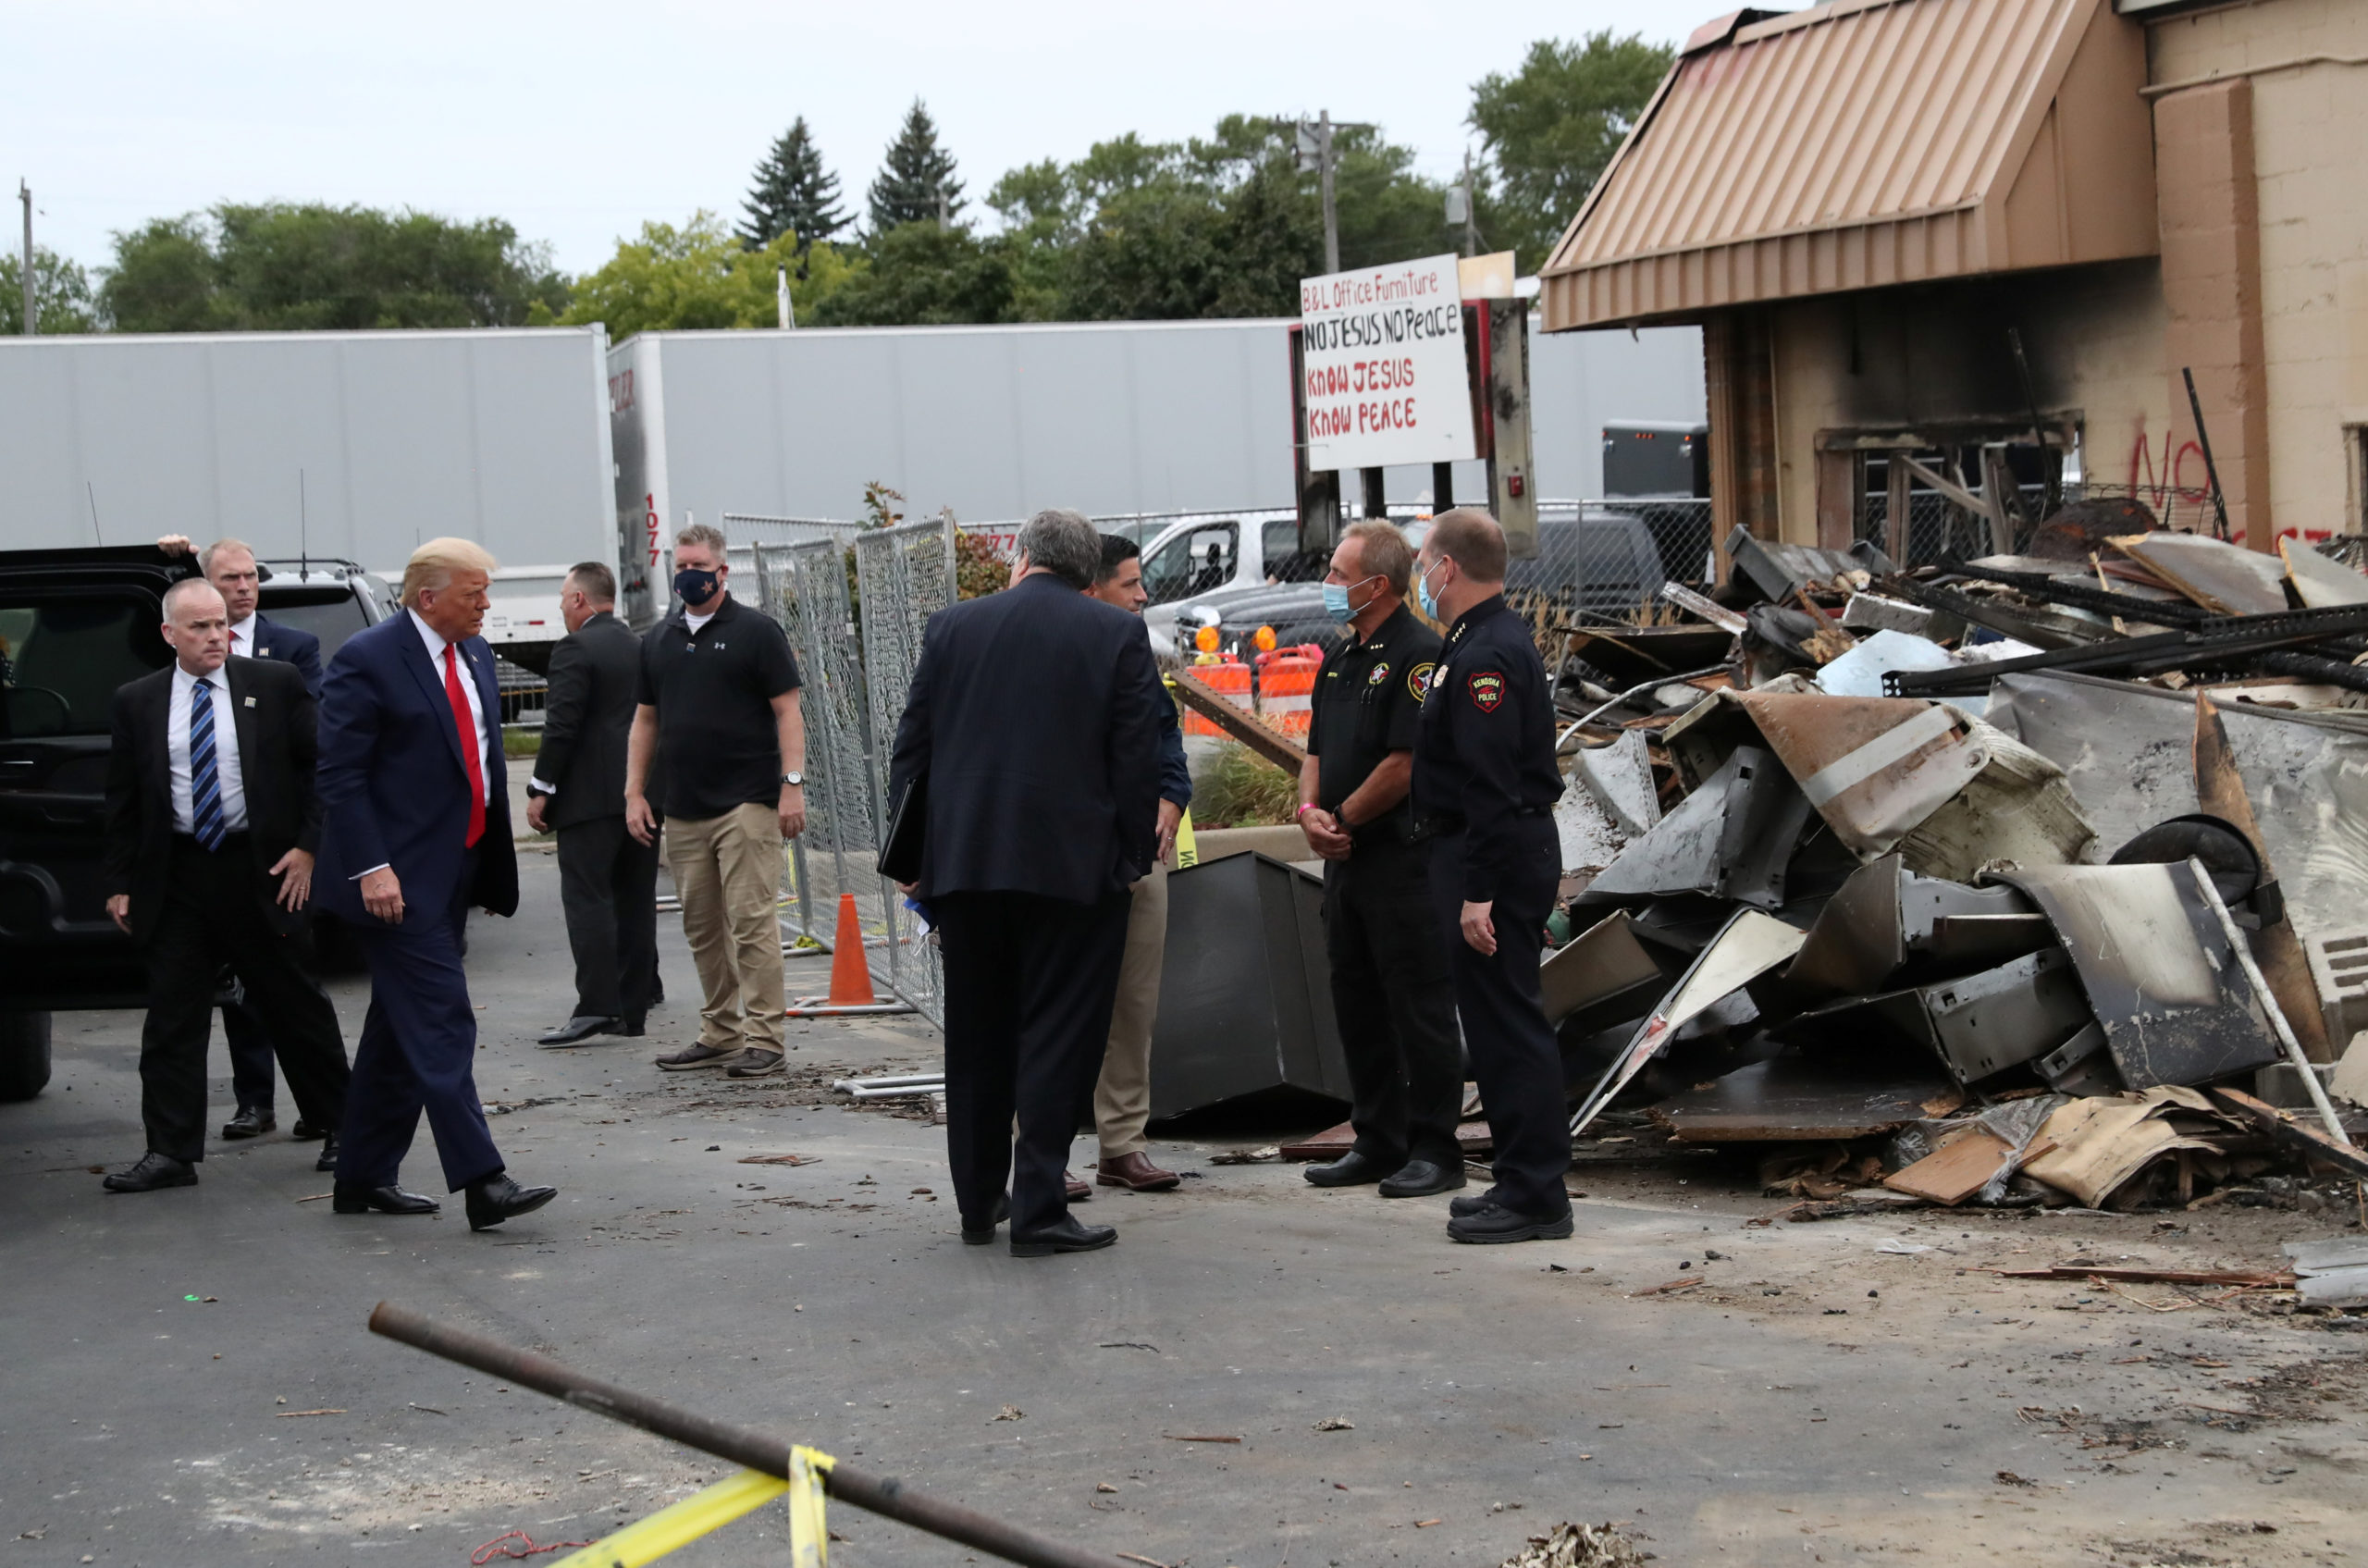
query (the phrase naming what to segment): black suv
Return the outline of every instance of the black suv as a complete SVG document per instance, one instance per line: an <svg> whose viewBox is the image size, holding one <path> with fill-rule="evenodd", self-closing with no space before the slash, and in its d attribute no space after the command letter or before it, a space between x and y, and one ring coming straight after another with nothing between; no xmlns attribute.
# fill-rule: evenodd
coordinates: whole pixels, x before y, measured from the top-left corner
<svg viewBox="0 0 2368 1568"><path fill-rule="evenodd" d="M0 1101L30 1098L49 1080L52 1011L142 1006L145 974L128 940L105 914L101 866L105 785L114 694L119 685L167 664L172 657L159 632L164 590L196 571L192 558L143 548L0 552ZM385 586L348 562L266 562L260 604L265 615L319 636L325 663L348 636L388 614L393 600Z"/></svg>

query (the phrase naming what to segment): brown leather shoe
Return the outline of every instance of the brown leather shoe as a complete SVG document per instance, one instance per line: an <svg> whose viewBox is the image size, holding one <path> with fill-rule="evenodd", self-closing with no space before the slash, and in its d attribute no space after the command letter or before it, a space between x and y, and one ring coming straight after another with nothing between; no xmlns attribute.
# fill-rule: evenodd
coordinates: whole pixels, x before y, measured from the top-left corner
<svg viewBox="0 0 2368 1568"><path fill-rule="evenodd" d="M1159 1168L1152 1163L1144 1153L1139 1151L1115 1159L1104 1159L1099 1162L1097 1180L1102 1185L1124 1187L1133 1191L1153 1191L1173 1190L1180 1184L1180 1177L1176 1173Z"/></svg>
<svg viewBox="0 0 2368 1568"><path fill-rule="evenodd" d="M1065 1171L1065 1191L1067 1202L1077 1203L1090 1200L1093 1194L1092 1185Z"/></svg>

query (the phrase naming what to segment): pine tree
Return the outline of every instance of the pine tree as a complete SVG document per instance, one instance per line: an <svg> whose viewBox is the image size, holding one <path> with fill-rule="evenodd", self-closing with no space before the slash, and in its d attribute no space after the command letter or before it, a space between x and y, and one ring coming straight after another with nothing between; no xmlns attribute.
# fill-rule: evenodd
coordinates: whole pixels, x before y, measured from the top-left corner
<svg viewBox="0 0 2368 1568"><path fill-rule="evenodd" d="M800 115L774 144L768 156L756 167L756 181L745 204L746 220L738 228L738 236L750 249L759 249L784 233L795 233L800 256L817 241L827 241L848 224L848 217L839 209L840 189L837 177L826 170L807 122Z"/></svg>
<svg viewBox="0 0 2368 1568"><path fill-rule="evenodd" d="M916 99L894 142L889 147L882 168L870 186L869 196L870 230L874 239L903 224L943 217L950 225L962 210L962 183L955 178L956 162L938 144L937 130L921 100Z"/></svg>

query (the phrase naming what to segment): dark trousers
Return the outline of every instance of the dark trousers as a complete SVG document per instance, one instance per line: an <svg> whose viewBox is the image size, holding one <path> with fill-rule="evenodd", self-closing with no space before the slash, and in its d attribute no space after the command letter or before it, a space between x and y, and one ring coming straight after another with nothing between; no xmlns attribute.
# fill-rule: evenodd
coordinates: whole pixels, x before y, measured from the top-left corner
<svg viewBox="0 0 2368 1568"><path fill-rule="evenodd" d="M350 1078L339 1027L332 1006L311 972L309 937L275 931L259 888L260 874L245 833L231 835L218 851L207 852L193 838L175 837L164 906L147 930L144 946L150 997L142 1043L142 1114L150 1150L190 1163L204 1158L206 1057L219 969L226 964L236 973L278 1048L280 1064L302 1117L329 1130L339 1127Z"/></svg>
<svg viewBox="0 0 2368 1568"><path fill-rule="evenodd" d="M1543 1014L1539 976L1544 928L1560 885L1560 837L1549 816L1515 819L1512 850L1498 880L1492 913L1497 952L1484 956L1463 940L1460 928L1465 863L1465 836L1460 833L1433 839L1432 889L1451 954L1455 993L1473 1070L1494 1142L1494 1178L1498 1197L1506 1205L1529 1216L1560 1216L1569 1205L1563 1180L1572 1151L1558 1043Z"/></svg>
<svg viewBox="0 0 2368 1568"><path fill-rule="evenodd" d="M424 1109L432 1130L449 1191L500 1172L504 1164L493 1142L472 1073L476 1029L462 961L463 931L475 855L457 879L450 907L438 910L408 905L401 923L390 925L365 916L352 927L372 978L372 999L356 1049L337 1180L369 1186L393 1185Z"/></svg>
<svg viewBox="0 0 2368 1568"><path fill-rule="evenodd" d="M273 1108L276 1098L275 1045L266 1025L241 986L221 1004L223 1031L230 1063L234 1099L239 1107L267 1111Z"/></svg>
<svg viewBox="0 0 2368 1568"><path fill-rule="evenodd" d="M633 838L622 814L561 826L557 833L561 903L575 966L576 1016L642 1019L650 1006L655 976L655 892L660 849Z"/></svg>
<svg viewBox="0 0 2368 1568"><path fill-rule="evenodd" d="M959 1212L967 1227L985 1228L1009 1177L1014 1235L1057 1223L1066 1214L1065 1172L1070 1142L1091 1117L1091 1103L1111 1023L1128 921L1130 895L1121 890L1091 906L1021 893L961 893L931 900L941 937L946 988L945 1067L949 1160ZM1011 1130L1016 1114L1018 1130L1016 1149Z"/></svg>
<svg viewBox="0 0 2368 1568"><path fill-rule="evenodd" d="M1391 1171L1410 1160L1429 1161L1453 1171L1462 1158L1456 1136L1463 1079L1448 941L1452 933L1439 926L1428 883L1429 844L1356 844L1348 859L1326 864L1324 907L1332 999L1353 1096L1350 1115L1357 1152Z"/></svg>

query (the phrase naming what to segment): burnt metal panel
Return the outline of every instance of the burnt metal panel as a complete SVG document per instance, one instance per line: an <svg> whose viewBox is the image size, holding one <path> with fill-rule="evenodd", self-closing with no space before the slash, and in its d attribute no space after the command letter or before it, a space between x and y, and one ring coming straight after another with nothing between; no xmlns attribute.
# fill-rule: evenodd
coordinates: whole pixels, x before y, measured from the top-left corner
<svg viewBox="0 0 2368 1568"><path fill-rule="evenodd" d="M1152 1115L1163 1118L1227 1100L1287 1086L1346 1101L1350 1091L1332 1006L1322 923L1321 880L1261 853L1231 856L1169 873L1169 916L1151 1067Z"/></svg>
<svg viewBox="0 0 2368 1568"><path fill-rule="evenodd" d="M2056 1049L2090 1020L2090 1010L2066 953L2052 946L1978 973L1868 997L1852 997L1800 1016L1781 1031L1785 1038L1807 1043L1855 1040L1871 1035L1930 1052L1962 1083L1969 1084Z"/></svg>
<svg viewBox="0 0 2368 1568"><path fill-rule="evenodd" d="M1633 840L1588 886L1586 902L1604 902L1612 897L1700 893L1771 910L1782 904L1785 870L1809 815L1808 802L1782 765L1765 748L1739 746L1711 777L1641 837Z"/></svg>
<svg viewBox="0 0 2368 1568"><path fill-rule="evenodd" d="M1871 862L1854 873L1820 911L1800 953L1785 973L1785 982L1807 999L1860 995L1880 990L1915 963L1929 975L1986 969L2052 944L2053 931L2021 894L2009 887L1978 889L1910 872L1895 852Z"/></svg>

